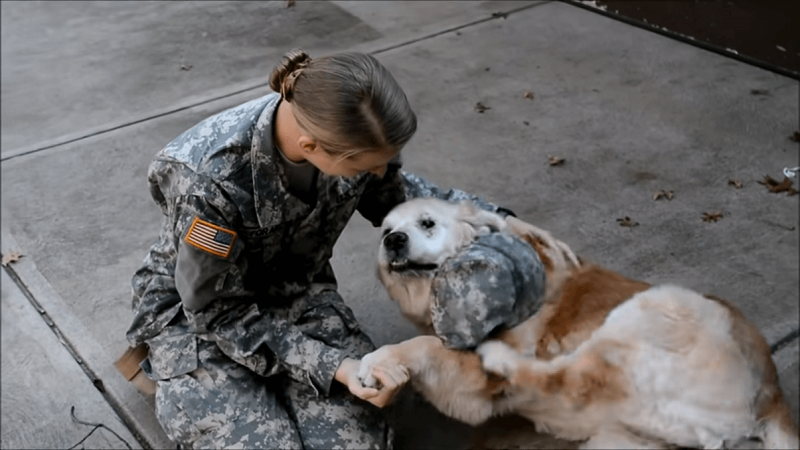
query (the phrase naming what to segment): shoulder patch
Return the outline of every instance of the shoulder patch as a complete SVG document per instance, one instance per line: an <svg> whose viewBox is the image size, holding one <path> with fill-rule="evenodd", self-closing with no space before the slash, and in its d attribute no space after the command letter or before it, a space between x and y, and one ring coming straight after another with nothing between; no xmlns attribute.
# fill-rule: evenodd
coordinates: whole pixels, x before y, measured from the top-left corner
<svg viewBox="0 0 800 450"><path fill-rule="evenodd" d="M184 240L189 244L202 250L220 257L225 258L229 255L235 241L237 235L235 231L218 226L203 220L198 217L195 217Z"/></svg>

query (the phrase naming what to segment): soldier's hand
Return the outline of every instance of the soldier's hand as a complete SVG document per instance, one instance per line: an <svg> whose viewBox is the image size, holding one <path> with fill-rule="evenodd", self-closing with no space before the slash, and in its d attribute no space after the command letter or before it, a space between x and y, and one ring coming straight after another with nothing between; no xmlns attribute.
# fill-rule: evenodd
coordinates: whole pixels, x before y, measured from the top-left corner
<svg viewBox="0 0 800 450"><path fill-rule="evenodd" d="M376 366L373 370L373 375L378 381L378 388L367 387L363 386L361 381L358 376L361 361L345 358L340 365L335 374L335 379L348 387L349 390L352 394L381 408L389 404L396 395L409 380L409 375L407 369L401 365L394 365L390 367Z"/></svg>
<svg viewBox="0 0 800 450"><path fill-rule="evenodd" d="M409 381L410 377L407 369L403 366L398 364L390 366L374 366L372 374L376 379L380 387L377 395L371 398L365 399L376 406L383 407L389 404L405 385Z"/></svg>

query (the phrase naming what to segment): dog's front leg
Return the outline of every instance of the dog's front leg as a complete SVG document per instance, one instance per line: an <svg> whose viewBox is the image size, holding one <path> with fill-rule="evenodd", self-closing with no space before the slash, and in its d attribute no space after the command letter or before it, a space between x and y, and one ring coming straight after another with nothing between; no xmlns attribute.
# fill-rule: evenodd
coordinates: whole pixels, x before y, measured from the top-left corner
<svg viewBox="0 0 800 450"><path fill-rule="evenodd" d="M394 365L401 365L408 370L412 385L429 402L441 412L446 415L473 425L480 424L492 416L494 411L492 397L500 388L489 380L489 376L482 368L479 356L474 352L447 348L439 338L434 336L419 336L400 343L384 346L367 355L362 359L359 377L366 386L375 387L376 380L372 373L376 367L390 367Z"/></svg>
<svg viewBox="0 0 800 450"><path fill-rule="evenodd" d="M486 371L500 375L507 379L512 387L523 389L540 397L555 395L560 396L571 409L578 410L586 407L588 403L595 401L612 403L626 398L627 383L621 368L609 362L603 352L626 348L614 342L596 342L589 345L585 344L573 353L556 357L548 361L539 360L534 357L525 357L504 343L496 341L490 341L480 345L476 351L481 357L483 366Z"/></svg>
<svg viewBox="0 0 800 450"><path fill-rule="evenodd" d="M396 344L386 345L366 355L362 358L358 377L364 386L378 388L378 382L374 375L374 370L379 367L390 370L394 367L401 366L407 369L413 378L421 369L431 357L438 347L443 347L440 339L433 336L419 336Z"/></svg>

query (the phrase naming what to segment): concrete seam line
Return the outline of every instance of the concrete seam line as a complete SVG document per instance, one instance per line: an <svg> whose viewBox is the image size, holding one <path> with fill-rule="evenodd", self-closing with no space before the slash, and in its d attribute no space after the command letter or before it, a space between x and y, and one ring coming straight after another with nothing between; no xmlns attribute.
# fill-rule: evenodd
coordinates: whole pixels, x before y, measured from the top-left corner
<svg viewBox="0 0 800 450"><path fill-rule="evenodd" d="M459 25L421 37L402 42L398 44L394 44L380 49L368 52L373 55L382 53L436 37L448 33L486 22L503 18L509 15L546 4L551 2L554 0L547 0L539 3L535 3L527 5L507 11L493 13L488 17L476 20L467 24Z"/></svg>
<svg viewBox="0 0 800 450"><path fill-rule="evenodd" d="M73 138L14 154L0 159L0 161L7 161L19 157L24 156L65 145L107 133L138 124L169 115L226 98L268 86L268 82L253 86L193 103L175 108L159 113L151 114L139 119L135 119L118 125L116 125Z"/></svg>
<svg viewBox="0 0 800 450"><path fill-rule="evenodd" d="M51 149L83 140L145 122L199 106L243 93L266 87L268 83L262 83L258 84L203 100L171 109L155 114L151 113L142 118L132 120L105 128L101 127L96 131L59 141L55 137L56 143L39 146L34 145L31 149L22 151L0 158L1 162ZM489 16L469 23L452 27L448 29L375 50L365 52L373 55L382 53L436 37L445 34L492 20L503 18L509 15L549 3L554 0L545 0L509 10L493 13Z"/></svg>
<svg viewBox="0 0 800 450"><path fill-rule="evenodd" d="M29 302L33 305L37 312L42 318L46 324L56 336L59 341L87 375L88 375L94 386L98 386L98 381L102 386L102 381L86 366L72 345L66 340L58 327L50 317L46 310L36 301L28 287L12 267L8 266L5 269L7 273L14 282L20 289Z"/></svg>

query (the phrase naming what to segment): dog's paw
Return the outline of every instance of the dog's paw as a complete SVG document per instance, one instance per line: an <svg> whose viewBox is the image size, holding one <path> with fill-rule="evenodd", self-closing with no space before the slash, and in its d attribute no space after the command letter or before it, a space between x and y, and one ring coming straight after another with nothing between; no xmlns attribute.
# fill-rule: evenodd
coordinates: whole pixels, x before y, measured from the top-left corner
<svg viewBox="0 0 800 450"><path fill-rule="evenodd" d="M488 372L493 373L509 378L516 369L518 365L518 361L520 356L516 351L504 343L499 341L490 341L482 344L476 349L480 356L484 370Z"/></svg>
<svg viewBox="0 0 800 450"><path fill-rule="evenodd" d="M382 347L366 355L361 359L361 363L358 374L358 378L364 387L373 388L380 388L380 382L373 374L375 367L385 363L391 356L391 354L386 347Z"/></svg>
<svg viewBox="0 0 800 450"><path fill-rule="evenodd" d="M362 386L372 388L378 388L378 383L373 374L373 369L375 366L375 351L366 355L362 359L358 374L358 378L362 385Z"/></svg>

